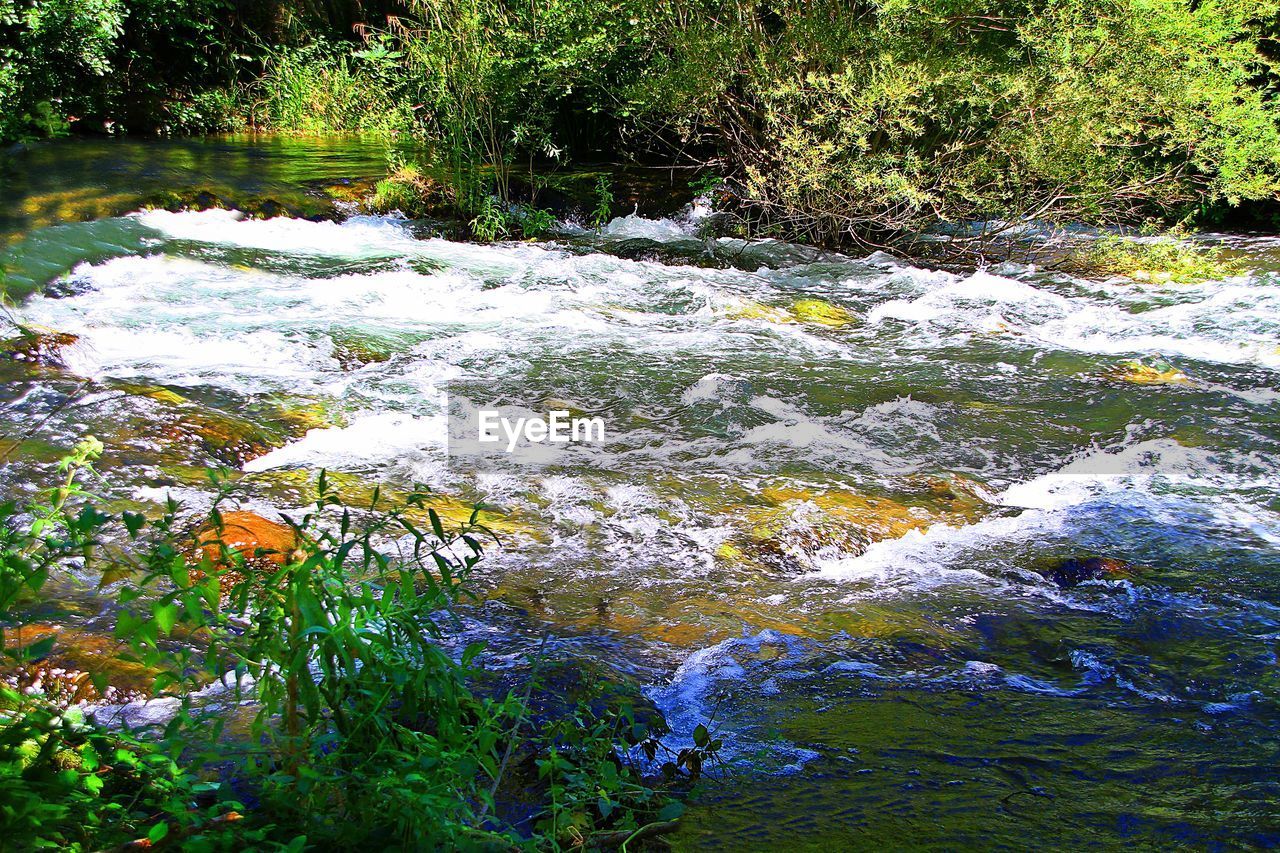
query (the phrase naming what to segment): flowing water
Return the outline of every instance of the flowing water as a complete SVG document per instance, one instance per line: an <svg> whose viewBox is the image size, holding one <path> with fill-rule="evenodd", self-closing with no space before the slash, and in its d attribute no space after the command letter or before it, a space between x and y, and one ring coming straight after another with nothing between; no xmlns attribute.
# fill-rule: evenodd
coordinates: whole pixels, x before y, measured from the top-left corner
<svg viewBox="0 0 1280 853"><path fill-rule="evenodd" d="M471 631L514 657L550 626L554 643L640 679L681 740L708 717L725 743L726 763L701 789L674 843L681 848L996 847L1112 845L1226 847L1280 845L1280 714L1280 278L1280 240L1224 238L1254 272L1194 286L1085 281L1010 265L962 275L923 269L884 254L858 259L775 242L702 238L696 209L668 220L622 216L597 233L568 226L550 242L481 246L433 238L428 227L390 217L351 216L341 222L154 210L60 226L10 221L9 262L37 292L12 309L20 321L79 336L54 366L4 362L3 431L26 436L0 473L6 492L21 490L79 433L99 435L118 498L144 504L170 493L195 509L208 499L202 468L231 465L250 509L296 509L306 480L325 467L348 492L425 482L461 506L483 499L503 543L482 564L487 603L467 615ZM493 458L482 465L446 455L447 393L597 414L608 423L608 441L543 459ZM329 153L226 141L179 181L195 187L203 170L258 170L265 152L289 165L281 181L332 180L375 157L356 146ZM105 179L74 174L79 148L70 144L41 159L41 191L127 191Z"/></svg>

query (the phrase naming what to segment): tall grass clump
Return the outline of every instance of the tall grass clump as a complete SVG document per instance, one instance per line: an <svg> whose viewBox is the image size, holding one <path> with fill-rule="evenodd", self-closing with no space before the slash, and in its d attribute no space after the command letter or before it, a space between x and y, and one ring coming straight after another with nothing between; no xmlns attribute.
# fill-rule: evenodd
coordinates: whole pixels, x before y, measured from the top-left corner
<svg viewBox="0 0 1280 853"><path fill-rule="evenodd" d="M246 98L249 125L259 130L314 134L353 132L380 134L411 133L415 126L415 114L407 92L405 76L396 64L398 55L375 45L368 50L352 52L349 48L322 43L315 43L302 47L283 47L270 50L263 61L265 71L247 87Z"/></svg>

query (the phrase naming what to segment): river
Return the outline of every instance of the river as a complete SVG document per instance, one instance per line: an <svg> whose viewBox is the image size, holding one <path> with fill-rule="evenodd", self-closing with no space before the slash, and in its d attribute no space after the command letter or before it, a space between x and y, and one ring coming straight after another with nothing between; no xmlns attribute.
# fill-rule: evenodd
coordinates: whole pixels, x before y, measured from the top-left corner
<svg viewBox="0 0 1280 853"><path fill-rule="evenodd" d="M249 510L296 510L306 481L324 467L349 491L425 483L460 505L484 500L502 542L481 565L486 603L468 611L469 631L515 657L550 627L553 645L640 680L681 739L712 717L727 760L700 789L673 844L683 849L1167 846L1225 848L1280 845L1280 669L1280 244L1277 238L1218 235L1253 271L1197 285L1088 281L1011 264L964 274L929 270L885 254L856 258L778 242L706 238L697 208L662 217L620 216L597 231L568 225L547 241L477 245L431 237L431 226L390 217L248 219L227 210L136 212L144 196L164 191L280 199L286 213L329 186L381 172L383 151L371 143L233 139L142 143L72 142L14 155L3 165L5 257L18 320L77 336L55 365L1 362L0 427L22 440L0 472L6 493L27 489L71 441L88 431L104 440L113 500L146 507L171 494L195 511L208 502L205 466L230 466ZM445 454L449 395L601 415L608 440L541 459L496 456L481 463ZM70 579L64 622L94 624L90 578Z"/></svg>

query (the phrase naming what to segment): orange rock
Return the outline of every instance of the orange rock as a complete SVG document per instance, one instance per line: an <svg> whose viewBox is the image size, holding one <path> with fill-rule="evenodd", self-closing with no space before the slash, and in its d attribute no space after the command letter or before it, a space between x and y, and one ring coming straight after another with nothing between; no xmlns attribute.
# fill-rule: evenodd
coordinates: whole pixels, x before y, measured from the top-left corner
<svg viewBox="0 0 1280 853"><path fill-rule="evenodd" d="M56 624L36 623L23 625L20 630L12 630L7 637L12 652L19 645L26 646L50 636L57 637L53 647L40 658L0 667L0 683L17 690L40 694L61 708L85 701L125 702L148 696L156 672L122 657L124 642L111 636ZM94 674L106 681L102 692L94 682Z"/></svg>
<svg viewBox="0 0 1280 853"><path fill-rule="evenodd" d="M222 529L220 538L212 523L203 527L197 536L197 546L201 553L215 563L223 561L223 546L233 549L245 558L247 562L269 562L281 566L298 545L298 539L294 529L285 524L269 520L258 514L247 511L222 512Z"/></svg>

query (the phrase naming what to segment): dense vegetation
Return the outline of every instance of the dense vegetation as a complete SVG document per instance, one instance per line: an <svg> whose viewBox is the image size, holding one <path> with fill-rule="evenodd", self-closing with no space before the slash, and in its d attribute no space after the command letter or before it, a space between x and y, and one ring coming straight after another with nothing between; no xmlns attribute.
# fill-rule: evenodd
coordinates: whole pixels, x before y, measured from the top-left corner
<svg viewBox="0 0 1280 853"><path fill-rule="evenodd" d="M492 0L406 0L402 3L237 4L228 0L7 0L0 6L5 64L0 89L5 138L51 135L108 122L129 131L252 128L306 132L351 131L412 134L436 146L434 159L467 170L485 164L485 188L460 192L459 207L473 217L490 190L508 201L509 170L516 164L552 164L616 154L708 165L726 178L743 224L814 240L901 244L936 223L1024 217L1109 223L1200 221L1240 203L1274 199L1280 167L1275 36L1280 13L1274 0L981 0L898 0L747 3L743 0L624 0L523 4Z"/></svg>

